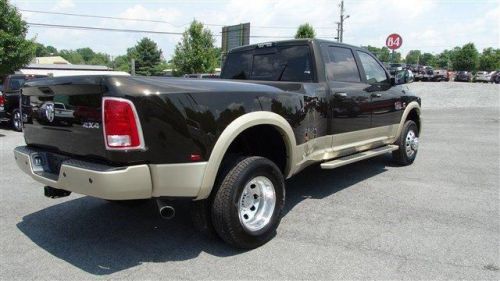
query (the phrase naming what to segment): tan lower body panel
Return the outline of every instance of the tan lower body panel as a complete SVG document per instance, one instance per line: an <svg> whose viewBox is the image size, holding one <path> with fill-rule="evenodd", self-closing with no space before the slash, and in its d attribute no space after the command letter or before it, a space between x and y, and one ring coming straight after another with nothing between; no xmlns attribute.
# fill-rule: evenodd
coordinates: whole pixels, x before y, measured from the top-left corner
<svg viewBox="0 0 500 281"><path fill-rule="evenodd" d="M293 174L296 174L306 167L312 164L340 157L358 152L367 150L381 146L394 143L399 128L399 124L393 124L395 125L384 126L335 135L330 135L311 140L307 143L297 146L295 154L300 159L295 159L295 169ZM316 145L310 144L314 141ZM311 147L316 148L311 151Z"/></svg>
<svg viewBox="0 0 500 281"><path fill-rule="evenodd" d="M151 176L153 184L153 197L167 196L178 197L196 197L200 190L207 163L208 162L200 162L198 163L176 164L172 164L150 165Z"/></svg>
<svg viewBox="0 0 500 281"><path fill-rule="evenodd" d="M69 165L62 164L58 179L51 179L40 175L34 172L31 156L16 150L14 152L17 165L35 180L45 185L77 193L110 200L121 200L151 198L152 186L150 173L148 165L142 165L130 166L123 169L112 171L100 171L85 169Z"/></svg>

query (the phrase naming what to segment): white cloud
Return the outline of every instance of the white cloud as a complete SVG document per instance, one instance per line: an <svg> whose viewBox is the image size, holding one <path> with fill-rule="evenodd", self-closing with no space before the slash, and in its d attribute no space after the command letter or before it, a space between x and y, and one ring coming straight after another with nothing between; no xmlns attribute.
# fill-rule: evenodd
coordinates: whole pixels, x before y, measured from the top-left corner
<svg viewBox="0 0 500 281"><path fill-rule="evenodd" d="M54 11L62 11L70 9L75 7L75 5L73 1L71 0L59 0L54 6L52 9Z"/></svg>

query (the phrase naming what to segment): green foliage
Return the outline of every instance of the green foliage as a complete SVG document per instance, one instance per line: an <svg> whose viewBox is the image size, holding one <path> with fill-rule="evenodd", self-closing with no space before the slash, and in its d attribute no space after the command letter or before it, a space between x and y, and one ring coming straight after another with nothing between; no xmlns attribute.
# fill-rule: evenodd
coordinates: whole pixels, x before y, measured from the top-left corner
<svg viewBox="0 0 500 281"><path fill-rule="evenodd" d="M135 59L135 71L137 75L150 76L157 76L163 74L162 63L162 53L158 46L155 42L150 39L145 37L139 41L137 45L132 48L128 48L129 57Z"/></svg>
<svg viewBox="0 0 500 281"><path fill-rule="evenodd" d="M115 70L120 71L130 72L130 62L131 64L129 57L126 55L122 55L114 58L114 59L110 66L111 67Z"/></svg>
<svg viewBox="0 0 500 281"><path fill-rule="evenodd" d="M433 66L435 62L434 60L434 56L430 53L423 53L420 58L419 64L421 65L432 66Z"/></svg>
<svg viewBox="0 0 500 281"><path fill-rule="evenodd" d="M406 64L419 64L419 62L421 55L421 51L419 50L410 50L406 56L405 61Z"/></svg>
<svg viewBox="0 0 500 281"><path fill-rule="evenodd" d="M58 52L56 48L52 46L44 46L44 45L39 43L35 43L35 56L38 57L57 56L58 54Z"/></svg>
<svg viewBox="0 0 500 281"><path fill-rule="evenodd" d="M488 71L492 71L500 69L500 49L494 49L490 47L491 48L488 48L484 49L479 59L479 66L478 70Z"/></svg>
<svg viewBox="0 0 500 281"><path fill-rule="evenodd" d="M479 53L475 47L473 43L469 43L464 45L464 46L460 48L456 48L453 55L451 59L454 70L471 71L475 71L477 68L479 60Z"/></svg>
<svg viewBox="0 0 500 281"><path fill-rule="evenodd" d="M204 28L203 24L194 20L188 29L184 33L180 42L177 44L172 61L174 68L174 75L178 76L191 73L212 73L219 64L218 58L220 55L214 47L215 40L210 30Z"/></svg>
<svg viewBox="0 0 500 281"><path fill-rule="evenodd" d="M451 59L453 55L453 51L449 50L444 50L443 52L435 56L434 63L434 65L433 66L438 68L449 69L451 68Z"/></svg>
<svg viewBox="0 0 500 281"><path fill-rule="evenodd" d="M60 50L59 55L65 59L72 64L84 64L85 62L81 54L74 50Z"/></svg>
<svg viewBox="0 0 500 281"><path fill-rule="evenodd" d="M27 24L22 19L16 8L10 4L7 0L0 0L0 75L4 75L12 73L17 70L26 65L31 61L35 54L35 43L31 40L26 40Z"/></svg>
<svg viewBox="0 0 500 281"><path fill-rule="evenodd" d="M390 50L386 47L378 48L373 46L367 45L369 46L363 47L366 49L376 56L380 61L385 62L392 62L399 63L401 60L401 53L397 52L394 52L394 58L392 58L391 50Z"/></svg>
<svg viewBox="0 0 500 281"><path fill-rule="evenodd" d="M297 30L295 37L295 39L304 38L315 38L315 32L313 28L309 23L305 23L305 24L300 25Z"/></svg>

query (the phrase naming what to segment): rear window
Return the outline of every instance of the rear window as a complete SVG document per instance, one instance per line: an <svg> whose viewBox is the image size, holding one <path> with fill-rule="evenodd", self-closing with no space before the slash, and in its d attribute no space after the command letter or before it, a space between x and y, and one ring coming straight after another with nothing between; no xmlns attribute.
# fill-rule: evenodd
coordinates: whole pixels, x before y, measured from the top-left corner
<svg viewBox="0 0 500 281"><path fill-rule="evenodd" d="M313 74L310 51L307 45L299 46L283 46L265 49L256 49L240 52L229 53L224 66L223 70L221 74L221 78L228 79L256 80L273 81L313 82Z"/></svg>

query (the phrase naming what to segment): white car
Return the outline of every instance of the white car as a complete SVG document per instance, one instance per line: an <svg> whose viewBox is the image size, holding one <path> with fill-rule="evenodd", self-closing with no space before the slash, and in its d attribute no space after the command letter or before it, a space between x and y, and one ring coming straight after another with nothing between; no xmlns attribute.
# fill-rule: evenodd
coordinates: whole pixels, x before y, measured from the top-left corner
<svg viewBox="0 0 500 281"><path fill-rule="evenodd" d="M486 71L478 71L475 76L473 80L473 82L482 82L489 83L491 79L491 73L490 73Z"/></svg>

